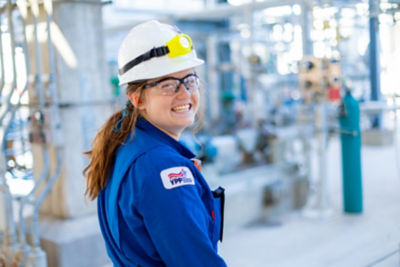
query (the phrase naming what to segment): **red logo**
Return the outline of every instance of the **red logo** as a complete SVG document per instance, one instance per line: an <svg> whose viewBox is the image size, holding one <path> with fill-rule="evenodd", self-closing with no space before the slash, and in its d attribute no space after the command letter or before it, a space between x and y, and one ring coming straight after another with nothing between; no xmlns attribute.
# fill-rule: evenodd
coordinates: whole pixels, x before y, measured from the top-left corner
<svg viewBox="0 0 400 267"><path fill-rule="evenodd" d="M169 179L185 178L186 174L186 173L183 169L178 173L172 173L168 174Z"/></svg>

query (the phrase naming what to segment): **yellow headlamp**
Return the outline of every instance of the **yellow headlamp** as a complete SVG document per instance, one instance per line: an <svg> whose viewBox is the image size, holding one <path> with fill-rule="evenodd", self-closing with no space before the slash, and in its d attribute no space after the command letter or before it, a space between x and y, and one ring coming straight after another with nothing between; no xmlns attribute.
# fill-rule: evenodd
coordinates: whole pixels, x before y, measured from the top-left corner
<svg viewBox="0 0 400 267"><path fill-rule="evenodd" d="M119 74L121 75L128 71L135 66L143 62L151 59L155 57L161 57L167 55L172 58L183 55L189 54L193 50L193 46L191 38L185 34L178 34L169 41L167 42L165 46L155 47L145 53L138 56L127 63L119 70Z"/></svg>
<svg viewBox="0 0 400 267"><path fill-rule="evenodd" d="M191 38L186 34L178 34L173 38L169 41L166 44L169 50L168 56L171 58L183 55L188 54L192 51L193 47Z"/></svg>

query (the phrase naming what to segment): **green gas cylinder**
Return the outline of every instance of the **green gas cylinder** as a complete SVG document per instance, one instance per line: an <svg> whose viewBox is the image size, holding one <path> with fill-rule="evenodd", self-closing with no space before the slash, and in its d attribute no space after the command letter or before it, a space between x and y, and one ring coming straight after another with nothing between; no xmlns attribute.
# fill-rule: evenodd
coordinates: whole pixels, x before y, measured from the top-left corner
<svg viewBox="0 0 400 267"><path fill-rule="evenodd" d="M363 207L362 185L361 164L361 142L360 119L360 111L359 102L352 96L350 92L347 92L342 100L341 115L339 119L341 131L341 144L342 166L343 190L343 204L344 212L351 213L362 213Z"/></svg>

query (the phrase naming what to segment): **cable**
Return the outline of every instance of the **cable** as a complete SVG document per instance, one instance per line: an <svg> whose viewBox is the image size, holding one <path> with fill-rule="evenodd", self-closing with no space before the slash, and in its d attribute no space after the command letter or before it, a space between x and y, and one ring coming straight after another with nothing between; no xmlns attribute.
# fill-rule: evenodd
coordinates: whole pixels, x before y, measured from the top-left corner
<svg viewBox="0 0 400 267"><path fill-rule="evenodd" d="M398 249L397 249L378 259L371 263L366 266L368 267L372 267L377 264L380 263L385 260L394 255L398 253L400 253L400 248Z"/></svg>

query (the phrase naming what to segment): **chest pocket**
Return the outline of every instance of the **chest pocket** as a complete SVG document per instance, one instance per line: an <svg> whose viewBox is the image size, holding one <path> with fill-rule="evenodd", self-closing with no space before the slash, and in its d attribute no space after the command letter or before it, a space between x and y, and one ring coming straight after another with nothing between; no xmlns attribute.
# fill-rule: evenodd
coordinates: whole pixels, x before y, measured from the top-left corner
<svg viewBox="0 0 400 267"><path fill-rule="evenodd" d="M213 241L217 243L218 240L222 242L223 237L224 219L224 215L225 195L225 189L219 186L216 190L212 191L214 199L214 210L215 212L213 216L214 216L215 224L213 235Z"/></svg>

